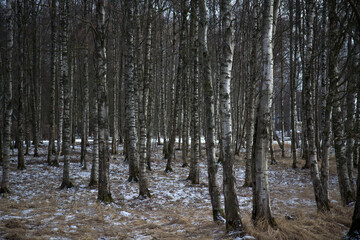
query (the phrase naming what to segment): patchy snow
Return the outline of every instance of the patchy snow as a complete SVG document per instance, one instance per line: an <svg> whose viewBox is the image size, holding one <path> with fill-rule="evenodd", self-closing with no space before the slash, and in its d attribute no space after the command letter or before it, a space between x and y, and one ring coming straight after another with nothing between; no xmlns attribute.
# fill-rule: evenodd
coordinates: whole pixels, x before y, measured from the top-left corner
<svg viewBox="0 0 360 240"><path fill-rule="evenodd" d="M46 160L48 142L44 141L40 148L40 157L25 156L26 170L22 171L16 170L16 149L11 157L10 188L13 193L0 199L0 239L8 234L10 230L4 225L11 220L18 221L21 225L26 238L37 236L36 231L42 237L48 239L75 239L88 237L106 239L122 238L127 239L165 239L172 238L185 239L192 238L215 239L232 239L226 234L224 225L213 223L212 216L211 202L208 192L206 161L204 151L200 163L200 184L194 185L185 180L189 173L189 169L181 167L181 152L177 151L177 158L173 163L174 173L165 173L166 160L161 157L162 146L154 146L152 156L152 169L149 173L149 187L152 198L142 200L138 199L139 192L137 183L127 181L128 173L128 165L124 162L123 147L119 146L119 154L112 156L110 163L110 173L111 191L114 202L107 205L97 202L97 189L88 188L90 176L92 147L88 147L87 170L83 170L79 162L80 141L76 140L77 145L71 151L70 176L75 187L68 189L59 190L62 178L63 163L60 161L60 167L52 167L47 165ZM284 215L292 209L296 209L300 206L312 209L316 207L313 197L309 198L299 197L299 193L311 191L312 187L308 170L295 170L277 166L270 166L268 174L271 193L271 204L275 216ZM252 207L252 188L242 188L245 173L243 159L237 158L235 169L239 204L242 215L250 214ZM331 189L336 189L337 177L332 175L329 185ZM222 186L222 167L218 165L218 184ZM250 235L239 239L253 239ZM0 168L0 179L2 174L2 168ZM284 206L288 209L284 212Z"/></svg>

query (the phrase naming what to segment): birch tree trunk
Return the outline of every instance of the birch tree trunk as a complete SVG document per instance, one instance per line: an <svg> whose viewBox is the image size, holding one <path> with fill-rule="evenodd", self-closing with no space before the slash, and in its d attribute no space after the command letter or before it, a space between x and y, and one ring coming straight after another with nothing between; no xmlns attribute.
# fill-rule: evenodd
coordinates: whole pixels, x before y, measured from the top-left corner
<svg viewBox="0 0 360 240"><path fill-rule="evenodd" d="M133 5L132 1L128 0L127 2L127 19L128 17L126 40L127 44L126 61L125 71L126 87L126 91L127 117L126 117L129 141L128 142L128 147L127 152L129 160L129 176L128 181L138 181L139 170L138 166L137 143L136 115L135 96L134 81L135 83L134 72L134 39L133 30L134 32L133 23Z"/></svg>
<svg viewBox="0 0 360 240"><path fill-rule="evenodd" d="M26 20L25 11L25 3L17 3L17 18L18 36L17 42L18 46L19 62L19 78L20 82L18 86L18 112L17 125L18 127L17 132L18 162L17 169L21 170L25 170L24 149L24 124L25 114L24 103L25 89L24 91L25 79L24 71L25 65L25 58L24 54L25 44L25 33L24 35L25 29Z"/></svg>
<svg viewBox="0 0 360 240"><path fill-rule="evenodd" d="M247 90L248 88L247 110L246 133L246 153L245 158L246 163L245 174L244 187L252 187L252 181L251 170L253 162L252 153L255 122L255 94L256 88L255 88L257 81L258 51L258 44L257 39L259 39L258 17L259 5L258 1L256 0L252 3L254 4L253 9L253 19L254 25L253 27L252 40L253 38L252 45L250 63L250 77L248 83Z"/></svg>
<svg viewBox="0 0 360 240"><path fill-rule="evenodd" d="M2 178L0 190L0 193L10 193L9 187L10 159L10 153L11 131L11 126L12 122L11 119L13 110L12 83L12 69L13 47L13 4L14 4L13 0L6 0L5 18L6 20L6 50L5 79L6 77L4 93L5 97L5 110L3 139L3 157L2 174Z"/></svg>
<svg viewBox="0 0 360 240"><path fill-rule="evenodd" d="M352 223L350 227L349 231L347 235L351 239L360 239L360 176L359 173L357 178L357 182L356 186L357 186L356 192L357 190L356 201L354 211L352 218ZM359 110L360 90L360 83L358 80L357 89L357 106L358 110L357 117L358 117L357 122L357 131L358 133L360 129L359 120ZM360 70L358 64L358 69L357 73L359 77ZM360 164L357 165L358 169L358 173L360 171ZM359 58L357 61L359 65Z"/></svg>
<svg viewBox="0 0 360 240"><path fill-rule="evenodd" d="M295 42L295 52L294 54L293 27L294 27L293 20L293 0L289 0L289 22L290 26L289 47L290 48L289 53L290 54L289 58L290 70L289 74L290 80L290 89L291 111L291 140L292 164L292 168L297 168L297 158L296 154L297 136L297 115L296 106L297 108L296 99L296 94L297 90L296 77L296 41Z"/></svg>
<svg viewBox="0 0 360 240"><path fill-rule="evenodd" d="M273 35L273 0L265 0L264 3L263 34L263 44L262 48L263 54L263 71L262 82L260 88L260 95L256 125L255 160L252 173L253 179L253 206L252 219L257 223L261 221L265 221L271 226L275 226L276 224L271 212L270 203L270 197L268 181L268 166L266 154L269 143L269 139L271 119L271 108L273 96L273 51L272 47Z"/></svg>
<svg viewBox="0 0 360 240"><path fill-rule="evenodd" d="M92 106L93 115L95 118L95 120L93 124L93 136L92 155L92 164L89 187L93 187L98 185L98 181L99 161L99 138L98 123L96 120L98 113L97 91L98 90L94 89L94 95L95 95L93 108Z"/></svg>
<svg viewBox="0 0 360 240"><path fill-rule="evenodd" d="M174 151L176 135L178 131L179 120L181 111L180 97L181 79L185 79L186 65L185 66L186 60L186 39L185 37L186 31L187 15L186 0L181 1L182 16L182 20L180 32L179 60L178 67L175 79L175 93L171 119L171 132L170 139L168 145L168 149L166 157L167 159L167 164L164 172L171 172L173 171L172 167L172 163Z"/></svg>
<svg viewBox="0 0 360 240"><path fill-rule="evenodd" d="M32 89L31 99L32 113L32 127L34 150L34 157L39 157L38 151L39 139L39 127L38 123L40 119L38 113L40 109L39 87L38 64L42 64L38 60L37 31L38 27L37 26L37 5L36 1L32 1L32 25L33 30L32 41L32 78L32 85L31 83Z"/></svg>
<svg viewBox="0 0 360 240"><path fill-rule="evenodd" d="M150 192L148 188L148 178L146 170L146 147L147 119L149 99L149 89L150 77L151 67L150 69L151 61L151 45L152 13L152 0L148 0L148 13L146 26L145 41L145 50L144 75L142 87L140 94L140 99L143 101L140 101L139 121L140 127L140 134L139 143L140 153L139 176L139 196L141 199L151 197Z"/></svg>
<svg viewBox="0 0 360 240"><path fill-rule="evenodd" d="M82 95L83 97L82 106L81 121L82 119L81 126L81 152L80 165L82 165L83 169L87 169L86 155L87 151L86 146L87 146L88 138L88 131L87 124L88 126L89 102L89 86L88 88L89 80L89 66L88 62L89 60L88 51L89 53L88 47L88 43L87 39L85 39L83 45L83 49L82 51L84 55L83 56L83 88ZM83 1L84 7L84 11L83 17L86 21L88 19L87 15L88 9L88 5L87 1ZM85 34L87 35L88 31L87 26L85 26Z"/></svg>
<svg viewBox="0 0 360 240"><path fill-rule="evenodd" d="M191 114L192 114L191 118L193 128L191 140L191 157L190 170L189 175L187 179L191 181L193 185L194 184L199 184L199 145L199 140L198 142L200 128L199 117L199 78L198 59L199 61L198 54L198 26L196 18L198 16L197 12L198 6L198 0L191 0L191 32L193 68L192 75L192 81L193 85L192 90L192 105Z"/></svg>
<svg viewBox="0 0 360 240"><path fill-rule="evenodd" d="M57 146L56 158L55 161L59 163L59 158L62 154L62 149L63 143L62 145L63 139L63 126L64 106L64 93L63 80L61 76L60 77L58 81L58 127ZM60 40L59 41L59 45L58 49L59 55L58 53L60 73L63 60L62 53L62 48Z"/></svg>
<svg viewBox="0 0 360 240"><path fill-rule="evenodd" d="M189 136L189 127L193 127L193 123L189 124L189 105L191 106L190 96L189 95L190 89L192 89L190 84L191 82L188 76L187 72L193 72L193 68L191 71L191 67L190 67L183 71L182 86L182 100L183 118L182 137L183 141L182 148L182 167L187 167L188 165L187 159L188 157L188 150L189 146L188 142ZM190 39L193 37L194 33L193 28L194 24L190 23ZM189 56L186 62L190 62ZM192 22L193 18L191 18ZM190 57L190 52L189 55Z"/></svg>
<svg viewBox="0 0 360 240"><path fill-rule="evenodd" d="M320 64L321 70L321 120L320 120L322 128L321 137L322 144L321 145L321 160L321 182L323 190L328 199L329 193L328 194L329 176L329 157L331 124L332 99L332 94L329 93L329 82L326 70L326 65L327 51L324 51L321 56ZM327 5L326 1L323 2L322 23L322 27L325 32L327 31ZM326 40L322 45L323 49L328 49L326 48Z"/></svg>
<svg viewBox="0 0 360 240"><path fill-rule="evenodd" d="M346 142L346 154L347 164L350 186L355 194L356 185L354 176L353 172L354 164L353 166L354 150L354 134L355 110L356 92L357 84L356 77L349 68L349 71L346 77L347 81L346 108L346 120L345 124ZM351 49L353 48L352 43L353 39L348 35L348 56L351 56ZM352 64L349 65L351 69L356 69L356 59L353 57L349 57Z"/></svg>
<svg viewBox="0 0 360 240"><path fill-rule="evenodd" d="M330 80L330 90L333 97L332 102L333 106L332 117L332 122L334 138L334 143L336 163L339 183L340 193L343 204L347 204L355 200L355 194L351 188L348 170L345 148L345 141L343 129L343 113L341 109L341 86L338 67L339 57L340 50L342 46L342 36L340 35L337 20L337 2L334 0L329 1L329 45L329 71L328 75Z"/></svg>
<svg viewBox="0 0 360 240"><path fill-rule="evenodd" d="M166 118L167 114L166 109L166 103L165 105L166 97L165 92L166 86L165 75L166 71L164 71L166 64L164 64L164 56L165 52L164 47L164 35L163 30L161 30L160 35L160 55L161 53L160 60L160 110L160 130L162 134L163 138L164 149L166 149L166 139L167 135L166 133L167 127Z"/></svg>
<svg viewBox="0 0 360 240"><path fill-rule="evenodd" d="M47 161L49 165L54 166L59 166L59 163L55 157L54 160L52 156L56 151L55 147L56 129L56 116L55 118L56 110L56 31L56 24L57 0L52 0L51 3L50 13L51 21L51 39L50 62L50 67L51 89L51 95L50 100L51 104L50 113L50 131Z"/></svg>
<svg viewBox="0 0 360 240"><path fill-rule="evenodd" d="M220 3L221 18L222 24L222 53L220 87L220 109L221 113L222 149L224 155L223 164L223 186L225 206L226 226L227 231L233 231L241 234L244 232L240 214L239 205L236 193L236 180L234 174L234 155L232 143L231 109L230 104L230 90L231 72L233 59L234 43L234 29L233 27L234 21L232 13L230 0L222 0Z"/></svg>
<svg viewBox="0 0 360 240"><path fill-rule="evenodd" d="M61 78L63 83L64 93L64 113L63 120L64 118L63 139L63 150L64 158L63 177L60 189L61 188L70 188L74 186L70 180L70 103L71 99L69 86L68 67L68 24L69 4L68 0L64 0L64 1L60 3L60 24L61 28L60 35L60 40L62 53L61 70Z"/></svg>
<svg viewBox="0 0 360 240"><path fill-rule="evenodd" d="M205 121L204 123L206 131L205 130L207 160L208 170L209 188L209 192L211 200L213 215L213 221L221 221L225 216L221 203L220 193L219 186L217 180L217 169L215 151L215 135L214 102L214 93L211 76L211 68L209 56L207 40L208 24L208 13L206 2L206 0L199 0L199 42L201 47L202 65L202 78L204 90L205 116Z"/></svg>
<svg viewBox="0 0 360 240"><path fill-rule="evenodd" d="M356 191L356 201L354 211L352 218L352 223L350 227L349 231L347 235L350 239L360 239L360 175L358 174L357 181L356 186L357 186ZM359 141L360 123L360 83L359 79L360 71L360 56L359 50L358 52L358 53L355 60L355 64L357 65L357 69L355 73L356 74L355 76L357 84L356 89L357 87L357 111L356 116L355 131L357 135L357 137L355 137L357 143ZM355 10L360 9L359 6L360 7L359 3L357 3L357 8L353 1L349 1L351 5ZM355 33L359 34L360 32L360 25L358 24L356 29ZM360 15L358 10L357 19L358 23L359 23L360 23ZM359 162L355 162L357 163L358 171L359 174L360 171L360 166ZM358 51L360 46L357 46ZM358 159L355 160L355 155L353 160L358 161L356 160ZM357 149L354 150L357 151Z"/></svg>
<svg viewBox="0 0 360 240"><path fill-rule="evenodd" d="M86 154L87 153L86 146L88 141L87 122L87 117L89 110L89 91L88 84L89 80L88 61L88 46L86 42L83 47L84 47L83 52L84 52L83 73L83 99L82 103L83 105L81 119L82 119L81 128L81 155L80 164L82 165L83 169L87 169Z"/></svg>
<svg viewBox="0 0 360 240"><path fill-rule="evenodd" d="M118 93L119 83L118 62L118 53L116 44L117 34L117 26L115 22L112 25L113 38L112 40L113 62L113 101L112 99L113 105L113 111L112 124L113 128L112 137L112 143L111 150L112 154L117 154L118 150L117 150L118 128Z"/></svg>
<svg viewBox="0 0 360 240"><path fill-rule="evenodd" d="M31 119L32 118L28 117L26 118L25 119L25 140L26 146L24 155L29 155L29 151L31 143L30 140L30 133L31 123ZM30 85L29 83L26 87L25 85L25 114L28 116L30 116L31 112L30 107ZM26 63L28 63L29 60L27 59Z"/></svg>
<svg viewBox="0 0 360 240"><path fill-rule="evenodd" d="M308 143L308 157L311 164L310 166L311 174L317 207L318 211L330 211L328 196L324 190L321 182L318 168L317 151L315 139L315 129L314 102L313 89L315 86L314 72L313 67L314 63L313 42L313 34L314 28L313 24L314 18L314 12L315 4L313 0L307 0L306 4L307 12L306 24L307 30L307 37L305 59L304 82L305 98L305 102L306 110L305 108L307 118L306 120Z"/></svg>
<svg viewBox="0 0 360 240"><path fill-rule="evenodd" d="M110 191L109 171L110 159L110 155L108 147L108 136L109 138L108 129L107 94L107 74L106 76L107 68L107 63L105 41L105 0L96 0L96 18L97 22L96 31L96 43L95 41L97 72L96 71L97 79L97 84L98 113L97 118L98 122L99 134L99 170L98 193L98 200L102 202L108 203L113 201Z"/></svg>

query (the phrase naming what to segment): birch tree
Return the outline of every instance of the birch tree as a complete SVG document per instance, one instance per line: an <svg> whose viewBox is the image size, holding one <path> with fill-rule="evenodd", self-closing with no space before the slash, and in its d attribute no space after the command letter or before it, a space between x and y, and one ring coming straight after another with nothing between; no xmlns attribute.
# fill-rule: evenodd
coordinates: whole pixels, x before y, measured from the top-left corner
<svg viewBox="0 0 360 240"><path fill-rule="evenodd" d="M230 90L231 72L233 59L234 43L234 21L232 13L230 0L222 0L220 3L221 18L222 26L222 58L220 68L221 75L220 80L220 108L221 114L222 150L224 155L223 164L223 186L225 206L226 226L227 231L233 231L241 233L244 231L240 215L239 205L236 193L236 180L234 174L234 155L232 143L232 133L230 103Z"/></svg>
<svg viewBox="0 0 360 240"><path fill-rule="evenodd" d="M88 140L88 134L87 127L88 123L87 123L89 111L89 86L88 88L89 81L88 50L88 42L87 38L88 34L87 26L85 26L85 37L84 42L82 48L84 56L83 61L83 90L82 94L83 98L82 104L83 104L81 117L82 121L81 126L81 154L80 163L83 167L83 169L87 169L86 158L86 151L87 153L86 147ZM88 8L88 4L86 0L83 2L84 6L84 12L83 17L86 21L88 17Z"/></svg>
<svg viewBox="0 0 360 240"><path fill-rule="evenodd" d="M133 6L134 2L127 1L127 17L128 21L126 26L127 30L126 39L127 46L126 55L125 71L126 87L126 91L127 117L126 117L128 136L128 147L127 152L129 160L129 176L128 181L137 181L139 172L138 164L137 145L136 115L135 96L135 91L134 87L135 83L134 72L134 45L133 10Z"/></svg>
<svg viewBox="0 0 360 240"><path fill-rule="evenodd" d="M99 134L98 138L99 140L99 163L98 200L102 202L108 203L113 201L110 191L109 164L110 166L110 155L108 147L108 139L109 135L108 130L108 123L107 100L107 89L106 85L107 81L107 76L106 74L107 70L105 40L105 0L96 0L96 19L97 23L96 28L96 36L95 43L96 55L95 53L97 68L96 76L97 78L97 87L98 113L97 117Z"/></svg>
<svg viewBox="0 0 360 240"><path fill-rule="evenodd" d="M174 151L176 135L178 131L179 120L181 111L181 104L179 104L180 100L181 79L185 79L186 68L186 40L185 36L186 32L187 16L186 0L181 0L181 11L182 9L181 17L182 17L180 30L179 56L179 61L175 79L174 78L175 83L175 87L174 104L172 104L173 110L172 108L171 121L171 130L170 139L168 145L168 149L165 158L167 158L167 164L164 172L171 172L173 171L172 167L172 163Z"/></svg>
<svg viewBox="0 0 360 240"><path fill-rule="evenodd" d="M40 122L39 113L41 110L40 100L39 69L40 63L38 54L40 45L37 39L37 32L38 28L37 24L38 8L37 1L32 1L31 5L32 17L31 22L32 20L32 32L33 30L32 37L32 72L31 79L32 77L31 90L31 97L32 119L32 133L34 148L34 157L39 157L38 148L40 138L39 133L40 129L39 128L39 120Z"/></svg>
<svg viewBox="0 0 360 240"><path fill-rule="evenodd" d="M148 0L148 11L146 27L145 40L145 54L144 71L144 75L142 87L140 94L141 96L139 116L140 132L139 146L140 150L139 179L139 188L140 192L139 195L141 198L145 198L152 197L148 188L148 179L146 169L146 147L147 123L148 110L149 100L149 88L151 69L150 67L151 63L151 45L152 13L152 7L153 3L152 0Z"/></svg>
<svg viewBox="0 0 360 240"><path fill-rule="evenodd" d="M51 40L50 53L50 67L51 89L51 95L50 100L51 104L50 113L50 131L49 129L50 134L49 138L48 155L47 161L49 165L55 166L59 166L58 159L51 156L56 152L55 146L56 130L56 116L55 118L56 112L56 31L56 20L57 4L57 0L51 0L51 8L49 8L51 21L51 37L50 35Z"/></svg>
<svg viewBox="0 0 360 240"><path fill-rule="evenodd" d="M112 41L113 63L113 74L112 72L113 80L113 106L112 127L113 125L112 132L112 138L111 153L113 154L117 154L118 152L117 148L118 130L118 122L119 124L118 115L118 97L119 81L118 64L118 60L117 41L116 42L118 32L116 22L115 24L116 19L114 17L114 22L112 23L112 27L113 37Z"/></svg>
<svg viewBox="0 0 360 240"><path fill-rule="evenodd" d="M271 108L273 96L273 50L272 46L273 36L273 18L274 4L272 0L264 0L264 10L262 27L263 33L262 52L263 50L263 66L262 79L260 87L260 98L257 112L255 149L255 160L252 172L253 182L253 205L252 218L255 223L264 220L271 226L275 226L276 224L271 212L270 203L270 197L268 181L268 166L266 154L269 144L269 139L271 119Z"/></svg>
<svg viewBox="0 0 360 240"><path fill-rule="evenodd" d="M221 203L220 192L219 187L217 181L217 169L215 151L215 135L214 104L214 91L211 76L211 68L208 49L208 43L207 39L208 31L208 11L206 3L206 0L199 0L199 40L202 59L202 69L201 73L204 91L205 113L205 127L206 148L207 164L209 184L209 192L211 200L213 216L214 221L219 221L225 216Z"/></svg>
<svg viewBox="0 0 360 240"><path fill-rule="evenodd" d="M290 90L291 94L290 98L291 104L291 142L292 164L292 168L297 168L297 157L296 153L297 137L297 104L296 100L297 96L296 70L297 43L296 39L294 39L294 33L293 29L294 27L293 4L293 0L289 0L289 23L290 27L289 40L289 54L290 54L289 58L290 70L289 74L290 82Z"/></svg>
<svg viewBox="0 0 360 240"><path fill-rule="evenodd" d="M339 75L339 55L342 45L344 36L339 31L339 24L337 20L337 3L335 0L331 0L329 3L329 11L328 15L329 19L329 58L328 62L330 85L330 90L333 97L332 102L333 109L332 112L332 122L334 139L334 143L336 163L339 183L340 193L343 204L347 204L351 202L355 199L355 194L350 184L345 148L345 142L343 126L344 119L343 118L343 113L341 107L341 83Z"/></svg>
<svg viewBox="0 0 360 240"><path fill-rule="evenodd" d="M190 170L188 178L193 184L199 184L199 149L199 133L200 129L199 116L199 80L198 59L199 61L198 52L198 25L196 17L199 15L197 15L198 1L196 0L191 0L191 30L192 54L193 63L192 78L192 84L193 82L192 91L192 106L191 113L192 125L191 150L191 159Z"/></svg>
<svg viewBox="0 0 360 240"><path fill-rule="evenodd" d="M25 58L24 54L25 46L25 33L24 35L25 29L26 20L25 11L25 3L18 3L17 6L17 20L16 18L18 29L18 37L17 39L19 59L20 64L19 65L19 80L20 82L18 86L18 111L17 124L18 128L17 137L18 145L17 143L18 151L18 162L17 169L24 170L25 168L24 149L23 151L24 140L25 114L24 103L25 89L24 84L25 86Z"/></svg>
<svg viewBox="0 0 360 240"><path fill-rule="evenodd" d="M347 235L350 239L360 239L360 175L358 174L356 186L356 201L354 210L352 218L352 223L348 232ZM356 68L354 75L355 79L357 76L357 87L356 85L357 93L357 109L355 130L358 134L360 131L360 101L359 103L360 97L360 83L359 79L360 67L360 57L359 46L356 47L358 52L355 60ZM351 4L352 9L355 13L357 25L355 28L355 32L359 37L360 29L360 5L358 2L356 6L355 1L349 0L350 6ZM357 166L358 168L358 173L360 170L360 166L359 162ZM359 140L359 138L356 139Z"/></svg>
<svg viewBox="0 0 360 240"><path fill-rule="evenodd" d="M61 28L60 33L60 41L62 54L61 69L61 78L63 83L64 93L64 117L63 140L63 150L64 158L63 177L60 189L61 188L70 188L74 186L70 180L70 120L70 104L71 100L70 89L70 83L68 73L68 26L69 22L68 18L69 10L69 4L68 0L65 0L60 3L60 24Z"/></svg>
<svg viewBox="0 0 360 240"><path fill-rule="evenodd" d="M98 122L95 120L93 124L93 136L92 155L92 163L90 179L89 185L90 187L94 187L98 185L98 181L99 161L99 139ZM94 103L92 107L92 112L95 117L98 115L98 106L97 95L97 91L95 88L94 91L95 98L94 99Z"/></svg>
<svg viewBox="0 0 360 240"><path fill-rule="evenodd" d="M6 0L5 18L6 20L6 53L5 76L6 79L5 84L5 115L4 119L3 142L3 155L2 178L0 190L0 193L10 193L9 183L10 163L10 153L11 131L11 127L12 123L11 119L13 111L13 107L12 86L12 73L13 43L13 4L14 4L13 0Z"/></svg>
<svg viewBox="0 0 360 240"><path fill-rule="evenodd" d="M247 107L246 136L246 152L245 159L246 163L244 187L251 187L252 183L251 170L253 162L252 153L254 133L255 111L255 101L256 95L255 97L256 90L255 86L256 86L258 76L257 72L258 66L258 44L257 40L259 37L258 18L259 4L257 0L253 1L253 20L254 24L252 32L252 46L250 60L250 74L247 87L248 90Z"/></svg>
<svg viewBox="0 0 360 240"><path fill-rule="evenodd" d="M351 190L355 193L356 184L355 184L353 171L354 167L353 163L354 153L354 137L353 131L354 133L355 111L356 92L357 84L356 78L350 68L345 77L347 78L347 83L346 106L346 120L345 124L346 144L346 149L345 149L347 165L348 172ZM351 68L356 69L356 59L352 55L351 49L353 48L353 44L351 43L355 40L352 37L348 36L348 42L347 46L348 50L348 55L351 62L350 67Z"/></svg>
<svg viewBox="0 0 360 240"><path fill-rule="evenodd" d="M304 79L305 100L306 112L306 119L308 143L308 157L311 164L310 168L311 172L311 177L313 185L317 207L318 211L324 211L329 210L329 202L328 197L323 188L320 177L318 168L317 151L315 140L315 131L314 100L313 91L315 83L313 68L314 62L313 43L314 25L313 27L315 2L312 0L307 0L306 4L307 14L306 20L307 34L305 62Z"/></svg>

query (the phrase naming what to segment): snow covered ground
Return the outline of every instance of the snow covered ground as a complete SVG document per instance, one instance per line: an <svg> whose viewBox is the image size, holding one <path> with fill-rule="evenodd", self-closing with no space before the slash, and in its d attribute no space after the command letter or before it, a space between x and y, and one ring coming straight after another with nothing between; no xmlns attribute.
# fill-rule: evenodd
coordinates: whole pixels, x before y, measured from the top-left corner
<svg viewBox="0 0 360 240"><path fill-rule="evenodd" d="M177 150L178 158L174 162L174 172L168 174L164 172L166 163L161 154L162 146L156 147L152 155L152 170L149 174L150 178L149 187L153 198L142 200L138 199L138 183L127 183L128 173L128 166L124 161L124 157L121 153L112 156L110 168L111 190L115 202L105 205L97 202L97 189L92 189L88 187L91 165L91 154L88 155L88 170L82 170L79 164L79 157L80 145L76 146L71 155L70 175L75 187L70 189L60 190L63 163L58 167L51 167L46 164L47 142L40 147L40 158L26 156L26 170L22 171L16 170L16 149L11 159L10 189L13 193L0 198L0 238L29 239L168 239L224 239L231 238L226 234L224 224L213 223L210 199L208 193L206 159L202 156L200 176L201 183L196 186L185 180L188 174L188 168L181 168L181 152ZM294 170L283 164L269 167L269 180L271 192L271 204L275 217L281 217L294 214L300 206L305 211L316 211L316 206L313 198L312 187L308 170ZM242 157L237 158L235 169L238 189L238 197L242 216L246 218L250 217L252 206L251 188L241 188L244 177L244 165ZM338 204L337 183L336 176L332 175L330 179L331 198L333 204ZM222 169L219 165L219 184L222 184ZM87 149L91 153L91 146Z"/></svg>

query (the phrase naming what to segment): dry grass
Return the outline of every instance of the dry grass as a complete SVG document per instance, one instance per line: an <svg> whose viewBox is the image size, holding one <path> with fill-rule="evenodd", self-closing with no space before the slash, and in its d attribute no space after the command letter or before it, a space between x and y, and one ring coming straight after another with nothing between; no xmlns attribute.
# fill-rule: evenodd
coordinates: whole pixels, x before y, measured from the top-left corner
<svg viewBox="0 0 360 240"><path fill-rule="evenodd" d="M59 190L63 168L48 167L45 162L45 155L41 158L26 157L28 168L22 172L16 170L16 161L11 162L11 184L12 194L0 197L0 239L37 239L64 238L90 240L99 238L122 239L232 239L226 234L224 225L212 221L210 200L208 194L206 159L201 160L201 184L194 186L185 180L189 170L181 167L181 155L179 151L174 163L175 173L164 174L165 160L160 160L161 152L161 146L153 152L153 170L150 174L150 188L154 198L141 201L137 197L137 184L126 182L128 169L121 154L113 156L111 174L111 189L115 202L109 205L104 205L96 202L97 190L87 187L90 170L82 171L77 164L79 153L77 148L72 154L72 179L76 187L68 190ZM288 148L285 158L281 158L279 149L275 146L275 152L278 164L269 166L269 181L271 192L271 204L278 227L274 229L253 225L251 221L251 189L242 188L244 169L243 153L237 156L235 168L238 188L237 188L242 217L247 234L259 239L340 239L350 226L353 207L341 207L337 186L335 162L331 158L330 184L331 212L324 214L317 214L309 170L291 169L292 160ZM219 168L219 184L222 180L220 167ZM46 146L41 147L42 154L46 152ZM304 164L303 160L299 160L299 167Z"/></svg>
<svg viewBox="0 0 360 240"><path fill-rule="evenodd" d="M300 209L290 217L280 217L276 218L277 225L277 229L267 228L263 229L260 227L255 227L252 223L250 217L245 217L245 224L247 233L253 236L257 239L269 240L272 239L286 240L290 239L303 240L317 240L340 239L344 233L344 229L349 229L351 222L349 217L352 213L351 208L341 208L337 207L332 209L332 211L328 213L305 212Z"/></svg>

